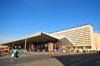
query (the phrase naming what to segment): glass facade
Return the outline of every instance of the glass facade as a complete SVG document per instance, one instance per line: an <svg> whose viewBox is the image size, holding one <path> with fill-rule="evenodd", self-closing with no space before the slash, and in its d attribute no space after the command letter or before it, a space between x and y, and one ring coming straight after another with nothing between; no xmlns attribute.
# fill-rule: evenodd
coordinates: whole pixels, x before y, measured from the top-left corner
<svg viewBox="0 0 100 66"><path fill-rule="evenodd" d="M86 49L91 49L91 46L86 46Z"/></svg>
<svg viewBox="0 0 100 66"><path fill-rule="evenodd" d="M83 49L83 46L77 46L77 49Z"/></svg>
<svg viewBox="0 0 100 66"><path fill-rule="evenodd" d="M67 39L66 38L62 38L60 41L60 49L67 49L68 47L73 48L74 45Z"/></svg>

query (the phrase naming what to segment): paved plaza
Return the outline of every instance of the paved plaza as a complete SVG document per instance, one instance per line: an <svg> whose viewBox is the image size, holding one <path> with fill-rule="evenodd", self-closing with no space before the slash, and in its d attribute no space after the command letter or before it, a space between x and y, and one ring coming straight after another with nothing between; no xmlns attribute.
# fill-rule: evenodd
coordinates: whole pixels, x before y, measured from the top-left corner
<svg viewBox="0 0 100 66"><path fill-rule="evenodd" d="M1 55L0 60L0 66L100 66L100 54L96 53L84 53L86 54L82 53L67 53L55 52L53 53L49 52L45 53L39 52L31 52L23 53L19 53L19 57L17 59L11 58L11 55L7 52L4 53L4 51Z"/></svg>

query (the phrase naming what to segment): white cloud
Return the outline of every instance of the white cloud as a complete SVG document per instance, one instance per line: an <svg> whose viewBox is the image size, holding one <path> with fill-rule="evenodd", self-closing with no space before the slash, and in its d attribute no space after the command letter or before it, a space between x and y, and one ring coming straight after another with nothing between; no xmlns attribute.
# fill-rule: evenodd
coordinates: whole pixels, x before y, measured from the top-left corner
<svg viewBox="0 0 100 66"><path fill-rule="evenodd" d="M0 43L7 41L14 39L14 38L7 37L1 36L0 37Z"/></svg>

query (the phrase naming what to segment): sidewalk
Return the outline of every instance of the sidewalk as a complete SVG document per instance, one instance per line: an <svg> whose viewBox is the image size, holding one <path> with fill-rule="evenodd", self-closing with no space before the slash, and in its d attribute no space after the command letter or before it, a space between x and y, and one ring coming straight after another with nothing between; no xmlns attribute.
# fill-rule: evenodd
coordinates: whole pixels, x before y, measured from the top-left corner
<svg viewBox="0 0 100 66"><path fill-rule="evenodd" d="M79 53L69 52L62 52L64 53L60 52L28 52L24 53L20 52L19 55L19 57L25 57L27 53L28 54L29 53L30 54L34 54L41 55L39 54L46 55L70 55L83 54L95 53L97 52L88 52L84 53L78 52ZM13 53L9 54L9 52L2 52L1 55L0 59L12 58L11 55Z"/></svg>
<svg viewBox="0 0 100 66"><path fill-rule="evenodd" d="M50 59L45 59L34 61L27 62L23 63L16 64L6 65L7 66L64 66L58 59L54 58L48 58Z"/></svg>
<svg viewBox="0 0 100 66"><path fill-rule="evenodd" d="M67 55L72 54L84 54L93 53L97 53L95 52L84 52L86 53L78 52L79 53L73 52L62 52L64 53L60 52L28 52L26 53L38 54L43 54L48 55L59 54L63 54L61 55L65 54L69 54Z"/></svg>
<svg viewBox="0 0 100 66"><path fill-rule="evenodd" d="M22 60L20 60L20 58L17 59L17 60L13 59L14 61L10 64L9 65L4 65L4 66L65 66L63 62L67 60L68 63L68 60L72 60L74 58L75 59L74 57L83 57L83 54L85 56L85 54L89 54L89 53L95 53L95 52L89 52L89 53L86 53L84 54L84 53L73 53L73 52L68 52L68 53L66 53L64 52L63 54L62 52L53 52L53 54L51 52L45 52L44 54L43 52L27 52L27 53L20 53L21 56L23 56L23 55L29 55L28 58L25 59L24 57L22 57ZM27 62L26 61L22 62L22 60L27 60ZM32 60L31 61L27 59L29 59L32 58ZM20 61L21 63L18 63L16 61ZM70 55L73 55L73 56L70 57ZM76 56L77 54L78 56ZM68 57L66 57L67 55ZM42 58L41 60L40 58ZM82 56L81 55L82 54ZM9 56L11 56L9 55ZM66 59L66 58L68 58ZM36 59L34 60L34 59ZM69 61L69 62L71 62ZM74 55L75 55L75 56ZM6 57L6 56L5 56ZM26 57L26 56L25 56ZM10 58L11 58L11 57ZM38 57L38 58L37 57ZM5 59L6 60L6 59ZM65 62L66 63L66 62ZM14 64L13 64L14 63Z"/></svg>
<svg viewBox="0 0 100 66"><path fill-rule="evenodd" d="M12 58L11 55L13 53L5 52L1 52L0 60L1 59ZM19 54L18 53L19 57L23 57L26 56L20 53Z"/></svg>

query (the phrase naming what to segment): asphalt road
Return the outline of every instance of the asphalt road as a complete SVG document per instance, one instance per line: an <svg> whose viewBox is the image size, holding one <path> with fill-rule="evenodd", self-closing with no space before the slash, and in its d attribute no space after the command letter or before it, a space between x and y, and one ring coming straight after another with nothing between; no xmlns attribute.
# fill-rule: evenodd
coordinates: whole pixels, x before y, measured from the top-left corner
<svg viewBox="0 0 100 66"><path fill-rule="evenodd" d="M61 54L63 53L46 54L42 54L44 53L40 54L42 53L21 53L18 55L22 56L20 55L25 55L22 57L20 57L16 59L10 58L11 57L0 59L0 66L48 66L46 65L51 66L100 66L100 54L96 53L88 53L90 54L86 53L87 54L79 53L74 53L70 54L69 52L69 54L65 53Z"/></svg>

